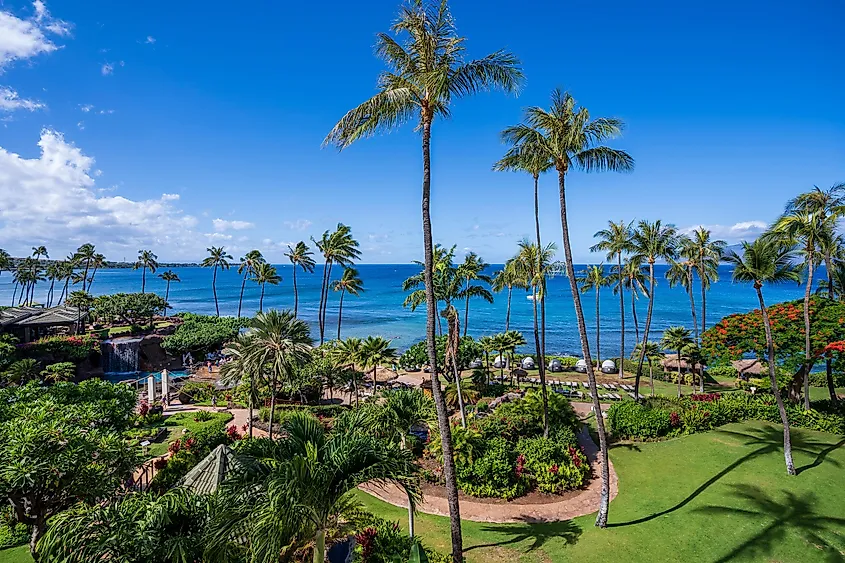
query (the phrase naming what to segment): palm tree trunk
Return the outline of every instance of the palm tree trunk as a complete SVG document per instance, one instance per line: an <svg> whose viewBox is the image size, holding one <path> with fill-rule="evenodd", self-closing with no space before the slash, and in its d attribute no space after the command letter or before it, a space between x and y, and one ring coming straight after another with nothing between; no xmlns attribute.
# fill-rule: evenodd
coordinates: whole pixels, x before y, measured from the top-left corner
<svg viewBox="0 0 845 563"><path fill-rule="evenodd" d="M462 395L460 376L460 373L457 366L457 358L455 353L453 351L452 358L452 363L456 386L459 411L461 419L462 427L466 429L466 418L465 407Z"/></svg>
<svg viewBox="0 0 845 563"><path fill-rule="evenodd" d="M89 270L90 264L90 259L86 259L86 263L83 275L83 281L82 279L83 284L82 291L86 291L87 285L87 275ZM142 281L142 293L144 292L143 289L143 278Z"/></svg>
<svg viewBox="0 0 845 563"><path fill-rule="evenodd" d="M508 297L507 302L506 317L505 332L509 331L510 314L511 310L512 286L508 285Z"/></svg>
<svg viewBox="0 0 845 563"><path fill-rule="evenodd" d="M320 331L320 340L321 346L324 342L325 322L325 311L327 308L328 284L330 273L330 267L331 261L327 259L324 266L322 285L321 288L321 294L320 305L318 313L318 323Z"/></svg>
<svg viewBox="0 0 845 563"><path fill-rule="evenodd" d="M537 294L536 285L532 285L533 323L533 328L536 354L539 362L541 362L541 347L539 337L538 319ZM543 398L543 435L547 439L549 430L548 419L548 411L544 372L541 366L541 382Z"/></svg>
<svg viewBox="0 0 845 563"><path fill-rule="evenodd" d="M259 312L263 312L263 300L265 292L266 285L265 283L261 283L261 292L260 297Z"/></svg>
<svg viewBox="0 0 845 563"><path fill-rule="evenodd" d="M239 302L238 309L237 318L240 318L242 309L242 303L246 280L247 280L247 272L245 271L242 281L239 297Z"/></svg>
<svg viewBox="0 0 845 563"><path fill-rule="evenodd" d="M597 358L596 363L597 367L601 367L600 340L600 290L597 285L595 293L596 293L595 299L596 303L596 356Z"/></svg>
<svg viewBox="0 0 845 563"><path fill-rule="evenodd" d="M701 283L701 333L703 334L706 330L706 290L704 280L701 274L701 270L699 270L699 275Z"/></svg>
<svg viewBox="0 0 845 563"><path fill-rule="evenodd" d="M59 303L61 303L62 299L66 300L68 292L68 288L70 279L70 277L66 277L64 287L61 295L60 296Z"/></svg>
<svg viewBox="0 0 845 563"><path fill-rule="evenodd" d="M648 361L649 365L650 385L651 392L651 396L653 397L655 393L654 388L653 367L653 363L651 358L649 357Z"/></svg>
<svg viewBox="0 0 845 563"><path fill-rule="evenodd" d="M270 406L269 425L268 430L269 438L272 442L273 438L273 427L275 406L276 392L275 394L276 388L275 384L276 378L275 373L271 378L271 387L270 385L271 401Z"/></svg>
<svg viewBox="0 0 845 563"><path fill-rule="evenodd" d="M644 329L641 352L639 357L637 371L635 379L635 400L639 401L639 385L641 377L645 354L649 333L653 310L655 285L654 274L654 263L650 259L649 264L649 273L650 277L649 284L649 302L646 321Z"/></svg>
<svg viewBox="0 0 845 563"><path fill-rule="evenodd" d="M145 282L146 266L145 264L142 270L142 294L145 293ZM85 284L87 280L87 266L85 272L86 279L83 280L83 291L85 291Z"/></svg>
<svg viewBox="0 0 845 563"><path fill-rule="evenodd" d="M763 318L766 337L768 354L769 374L771 389L775 397L783 426L784 454L787 472L790 476L796 474L792 457L791 444L790 427L789 422L781 394L778 387L775 370L775 357L773 340L770 321L764 301L760 284L759 282L754 285L758 298Z"/></svg>
<svg viewBox="0 0 845 563"><path fill-rule="evenodd" d="M90 293L90 289L93 284L94 279L98 269L98 266L95 266L90 280L89 281L88 286L88 290Z"/></svg>
<svg viewBox="0 0 845 563"><path fill-rule="evenodd" d="M595 525L604 529L607 525L609 504L610 482L606 433L590 353L586 325L575 276L570 241L567 218L565 192L565 170L559 169L559 193L561 222L567 275L574 304L583 354L587 365L587 374L593 401L593 406L596 416L596 423L599 440L602 468L600 505Z"/></svg>
<svg viewBox="0 0 845 563"><path fill-rule="evenodd" d="M254 377L250 376L249 385L249 393L250 393L248 406L249 410L248 416L249 416L248 424L249 424L248 430L250 438L253 438L253 428L254 392Z"/></svg>
<svg viewBox="0 0 845 563"><path fill-rule="evenodd" d="M636 303L636 298L632 289L631 305L633 322L634 322L635 334L635 341L638 342L640 341L639 334L639 328L637 316Z"/></svg>
<svg viewBox="0 0 845 563"><path fill-rule="evenodd" d="M165 302L168 302L169 298L169 293L170 281L168 278L166 285L166 289ZM165 317L167 313L167 306L165 306Z"/></svg>
<svg viewBox="0 0 845 563"><path fill-rule="evenodd" d="M295 262L293 265L293 274L292 272L293 280L293 285L295 301L294 308L294 317L297 318L298 312L298 291L296 273L296 268L297 264Z"/></svg>
<svg viewBox="0 0 845 563"><path fill-rule="evenodd" d="M344 296L345 291L342 289L339 304L338 320L337 335L337 340L341 340L341 332L342 312L342 308Z"/></svg>
<svg viewBox="0 0 845 563"><path fill-rule="evenodd" d="M832 361L829 354L825 361L826 379L831 401L833 403L839 402L835 389L832 373ZM832 271L832 264L831 257L829 254L825 256L825 267L827 276L828 288L828 297L832 302L834 299L834 291Z"/></svg>
<svg viewBox="0 0 845 563"><path fill-rule="evenodd" d="M50 287L48 292L47 305L48 307L52 306L52 301L54 293L54 291L55 279L53 279L52 278Z"/></svg>
<svg viewBox="0 0 845 563"><path fill-rule="evenodd" d="M463 331L463 336L467 336L468 324L469 298L469 294L466 295L465 302L465 319ZM467 285L467 289L469 288L470 280L467 276L466 281Z"/></svg>
<svg viewBox="0 0 845 563"><path fill-rule="evenodd" d="M621 331L619 365L619 377L620 379L624 378L624 359L626 354L625 349L625 319L624 296L624 290L622 284L622 270L621 251L617 255L617 262L619 278L618 287L620 299L620 309Z"/></svg>
<svg viewBox="0 0 845 563"><path fill-rule="evenodd" d="M17 294L18 287L18 283L16 280L14 283L14 289L12 298L10 306L14 306L15 304L15 298Z"/></svg>
<svg viewBox="0 0 845 563"><path fill-rule="evenodd" d="M812 287L814 271L814 262L815 258L811 249L808 253L808 275L805 290L803 306L804 310L805 344L805 359L806 365L803 376L804 402L805 410L810 410L809 381L809 374L814 363L812 358L809 307L810 295Z"/></svg>
<svg viewBox="0 0 845 563"><path fill-rule="evenodd" d="M216 315L218 317L220 316L219 309L218 299L216 291L216 281L217 265L215 264L213 271L213 276L212 285L214 300L215 301Z"/></svg>
<svg viewBox="0 0 845 563"><path fill-rule="evenodd" d="M433 115L428 108L423 108L422 150L423 156L422 215L424 243L424 275L427 319L426 326L426 339L431 373L432 393L435 404L442 447L443 461L443 470L450 515L452 554L453 563L462 563L463 557L460 511L453 453L448 415L437 371L435 336L436 303L433 282L433 248L430 213L431 166L430 161L431 122Z"/></svg>
<svg viewBox="0 0 845 563"><path fill-rule="evenodd" d="M677 361L678 369L677 367L678 389L678 398L680 398L682 394L681 383L681 350L680 347L677 351Z"/></svg>
<svg viewBox="0 0 845 563"><path fill-rule="evenodd" d="M313 554L313 563L325 563L325 540L326 532L324 529L320 529L316 532L315 541L315 548Z"/></svg>

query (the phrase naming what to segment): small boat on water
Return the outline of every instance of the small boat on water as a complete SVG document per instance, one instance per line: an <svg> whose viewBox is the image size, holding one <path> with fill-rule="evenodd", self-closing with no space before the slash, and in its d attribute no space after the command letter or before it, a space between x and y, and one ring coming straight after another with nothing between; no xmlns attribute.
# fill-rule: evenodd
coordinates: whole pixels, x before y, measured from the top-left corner
<svg viewBox="0 0 845 563"><path fill-rule="evenodd" d="M533 300L532 301L534 300L534 296L532 295L528 295L525 297L529 300Z"/></svg>

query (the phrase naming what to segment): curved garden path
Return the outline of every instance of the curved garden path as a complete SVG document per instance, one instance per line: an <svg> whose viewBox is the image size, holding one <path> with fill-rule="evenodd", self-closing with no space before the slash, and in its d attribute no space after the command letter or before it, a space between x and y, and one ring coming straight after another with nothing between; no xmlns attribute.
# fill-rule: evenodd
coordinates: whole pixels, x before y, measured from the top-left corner
<svg viewBox="0 0 845 563"><path fill-rule="evenodd" d="M591 438L585 426L578 435L579 444L583 446L593 470L593 477L586 488L567 498L545 504L487 503L481 500L462 498L460 502L461 518L471 521L493 523L546 522L562 521L596 512L600 501L601 486L600 482L601 464L599 457L599 449ZM358 488L381 500L400 507L407 507L407 496L396 486L380 487L366 483ZM449 517L447 498L428 495L417 507L420 512ZM611 501L618 493L617 476L610 462L610 495Z"/></svg>

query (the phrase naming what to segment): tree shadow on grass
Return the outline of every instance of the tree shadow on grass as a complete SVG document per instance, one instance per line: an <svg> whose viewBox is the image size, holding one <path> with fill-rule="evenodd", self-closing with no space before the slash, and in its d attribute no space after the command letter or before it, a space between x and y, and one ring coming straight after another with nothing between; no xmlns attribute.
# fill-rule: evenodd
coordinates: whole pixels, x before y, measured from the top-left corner
<svg viewBox="0 0 845 563"><path fill-rule="evenodd" d="M719 506L707 506L698 508L694 511L712 515L736 515L749 518L758 523L769 521L767 525L752 537L736 546L715 562L720 563L731 561L741 556L759 560L772 558L774 548L788 538L787 533L792 531L824 554L826 561L833 562L845 562L842 552L845 545L835 546L820 536L821 533L838 534L845 524L845 518L832 517L816 513L813 508L817 497L812 493L797 495L789 491L784 491L785 498L780 502L769 496L758 487L746 485L732 485L734 491L733 496L750 508Z"/></svg>
<svg viewBox="0 0 845 563"><path fill-rule="evenodd" d="M783 431L780 427L766 425L762 427L750 429L746 432L740 432L728 430L719 430L713 432L720 434L733 437L743 441L743 446L756 448L739 458L717 473L698 487L683 500L671 507L644 517L626 522L608 524L608 527L617 527L640 524L668 514L682 508L691 502L711 486L741 465L751 460L783 450ZM802 452L816 457L812 463L800 469L802 471L820 465L834 449L842 445L845 441L832 445L828 442L819 440L802 432L791 434L792 452ZM840 466L835 460L826 460L830 463Z"/></svg>
<svg viewBox="0 0 845 563"><path fill-rule="evenodd" d="M482 532L509 536L501 541L475 545L465 548L463 552L468 552L473 550L494 547L499 547L521 543L527 541L533 542L524 551L529 552L541 548L548 540L553 539L563 541L565 545L575 545L583 532L580 526L570 520L558 522L543 522L535 521L526 517L522 523L500 524L482 527Z"/></svg>

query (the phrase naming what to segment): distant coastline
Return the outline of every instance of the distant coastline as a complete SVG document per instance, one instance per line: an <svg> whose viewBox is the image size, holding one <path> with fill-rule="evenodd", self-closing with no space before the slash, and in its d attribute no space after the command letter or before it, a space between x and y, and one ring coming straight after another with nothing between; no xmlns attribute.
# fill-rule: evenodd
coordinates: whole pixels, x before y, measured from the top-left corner
<svg viewBox="0 0 845 563"><path fill-rule="evenodd" d="M158 268L176 268L201 267L201 263L189 262L158 262ZM135 262L120 262L106 261L104 266L99 269L131 269L135 267ZM30 257L10 257L12 268L16 268L21 263ZM40 263L45 266L54 263L66 261L63 259L41 259Z"/></svg>

